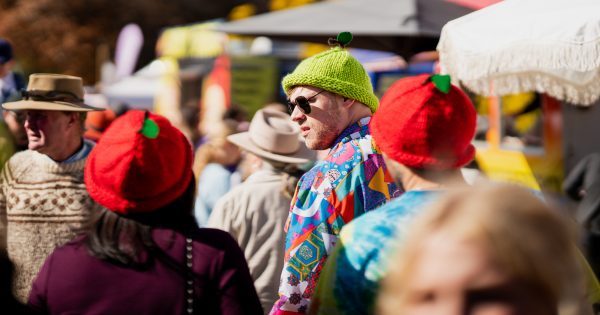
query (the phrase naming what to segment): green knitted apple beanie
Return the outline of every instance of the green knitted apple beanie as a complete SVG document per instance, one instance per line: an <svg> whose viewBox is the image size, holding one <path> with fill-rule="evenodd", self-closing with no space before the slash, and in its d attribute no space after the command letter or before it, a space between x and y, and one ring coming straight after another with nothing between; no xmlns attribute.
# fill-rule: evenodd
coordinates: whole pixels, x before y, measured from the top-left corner
<svg viewBox="0 0 600 315"><path fill-rule="evenodd" d="M343 48L351 39L351 34L346 32L338 34L338 39L332 41L341 46L332 48L327 51L315 55L304 60L296 67L294 71L283 78L282 85L285 92L288 93L293 87L303 85L316 87L361 102L370 108L371 112L375 112L378 106L379 102L373 91L372 85L370 79L365 70L358 60L351 55L347 50ZM350 39L345 38L346 42L340 42L340 36L349 36Z"/></svg>

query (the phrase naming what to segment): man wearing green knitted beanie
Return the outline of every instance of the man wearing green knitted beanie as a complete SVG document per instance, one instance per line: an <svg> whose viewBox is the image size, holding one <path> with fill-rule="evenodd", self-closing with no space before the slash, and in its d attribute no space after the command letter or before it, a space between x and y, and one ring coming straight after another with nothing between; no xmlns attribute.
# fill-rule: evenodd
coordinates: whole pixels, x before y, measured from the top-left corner
<svg viewBox="0 0 600 315"><path fill-rule="evenodd" d="M337 39L330 39L330 45L337 46L302 61L292 73L283 78L282 85L289 98L288 104L292 120L298 124L308 148L315 150L329 149L327 157L304 175L299 181L286 226L286 248L279 292L280 297L271 310L271 314L302 314L306 312L319 277L320 272L337 240L340 229L354 218L377 207L399 194L398 190L386 168L381 153L372 138L368 127L372 114L377 108L379 102L373 91L369 77L360 63L344 48L353 36L346 32L338 35Z"/></svg>

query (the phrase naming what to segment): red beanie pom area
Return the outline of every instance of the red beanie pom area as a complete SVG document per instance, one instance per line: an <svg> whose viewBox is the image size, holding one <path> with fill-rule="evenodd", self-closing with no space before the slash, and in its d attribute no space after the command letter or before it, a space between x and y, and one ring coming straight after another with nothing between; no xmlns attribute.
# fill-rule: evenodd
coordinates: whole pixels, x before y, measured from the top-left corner
<svg viewBox="0 0 600 315"><path fill-rule="evenodd" d="M404 165L415 168L447 169L463 167L474 158L475 149L471 143L475 133L476 121L476 112L473 104L466 94L456 86L449 84L449 76L446 90L437 86L429 75L420 75L401 79L392 85L384 95L378 109L373 116L370 127L375 142L388 157Z"/></svg>
<svg viewBox="0 0 600 315"><path fill-rule="evenodd" d="M84 174L85 184L90 195L95 201L113 212L124 214L149 212L169 204L184 193L193 177L192 168L192 149L186 137L164 117L139 110L130 110L111 124L90 154L87 160Z"/></svg>

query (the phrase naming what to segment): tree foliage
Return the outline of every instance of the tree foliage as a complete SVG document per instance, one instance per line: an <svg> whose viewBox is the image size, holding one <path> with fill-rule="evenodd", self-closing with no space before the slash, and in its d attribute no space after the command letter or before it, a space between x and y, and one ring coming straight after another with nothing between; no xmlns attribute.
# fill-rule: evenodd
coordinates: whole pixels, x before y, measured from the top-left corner
<svg viewBox="0 0 600 315"><path fill-rule="evenodd" d="M236 0L119 0L0 0L0 37L8 38L13 43L16 57L24 72L46 72L70 74L83 77L87 85L94 83L99 75L96 73L98 48L104 45L112 52L119 32L123 26L129 23L136 23L142 28L145 39L144 44L138 65L148 63L154 56L154 46L161 29L168 26L197 22L227 16L233 7L245 2L253 2L260 11L267 11L267 0L248 1Z"/></svg>

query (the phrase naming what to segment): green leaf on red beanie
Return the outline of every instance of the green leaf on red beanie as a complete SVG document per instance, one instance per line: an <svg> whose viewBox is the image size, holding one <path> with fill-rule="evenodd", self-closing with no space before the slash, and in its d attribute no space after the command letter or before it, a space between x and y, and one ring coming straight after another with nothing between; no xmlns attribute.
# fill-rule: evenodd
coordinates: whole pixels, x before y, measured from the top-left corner
<svg viewBox="0 0 600 315"><path fill-rule="evenodd" d="M141 130L140 131L142 134L148 138L152 139L156 139L158 136L160 129L158 125L154 121L149 118L146 117L144 120L143 126Z"/></svg>
<svg viewBox="0 0 600 315"><path fill-rule="evenodd" d="M431 75L430 79L437 89L446 94L448 94L450 90L451 84L451 79L449 75L436 75Z"/></svg>

